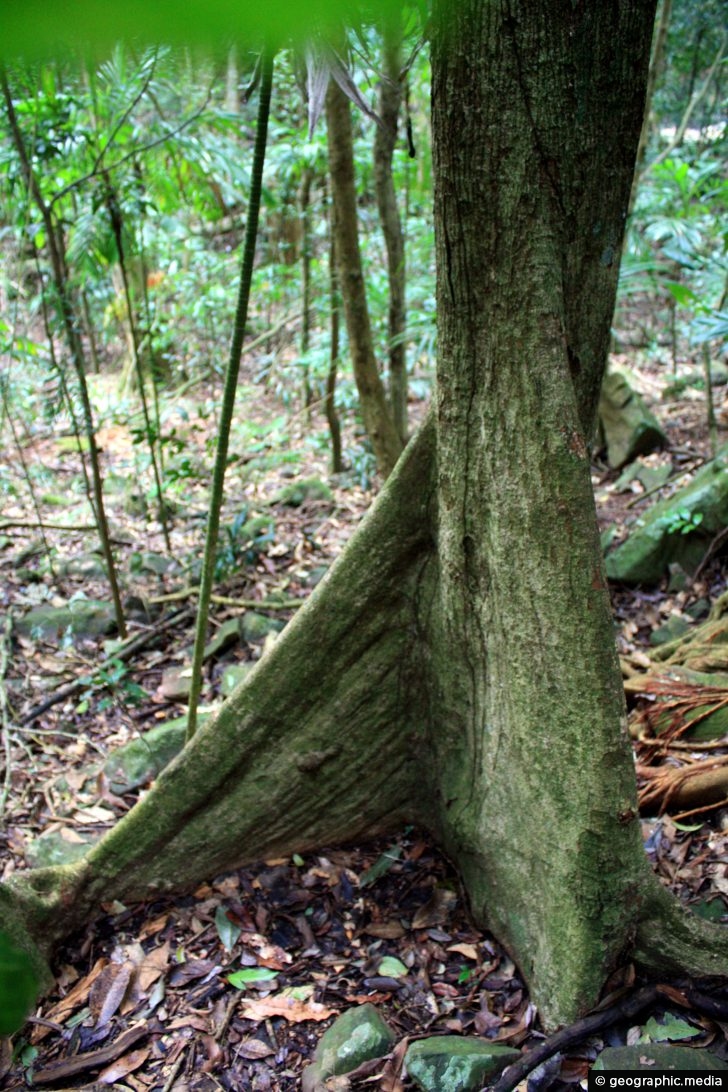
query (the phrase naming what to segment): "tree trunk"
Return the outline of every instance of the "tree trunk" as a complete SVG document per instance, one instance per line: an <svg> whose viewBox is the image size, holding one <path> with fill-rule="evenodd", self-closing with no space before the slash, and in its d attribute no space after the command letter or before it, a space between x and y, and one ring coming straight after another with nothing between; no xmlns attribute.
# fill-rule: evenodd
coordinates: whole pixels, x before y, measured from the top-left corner
<svg viewBox="0 0 728 1092"><path fill-rule="evenodd" d="M56 940L92 915L102 900L141 898L183 887L239 863L385 830L406 819L430 828L459 867L475 921L491 928L519 963L546 1027L570 1021L595 1003L608 974L623 960L634 958L650 971L728 975L728 931L691 918L654 878L641 845L620 675L596 528L587 446L606 355L623 225L640 125L654 3L648 0L589 6L521 0L516 20L501 6L466 0L435 14L433 55L433 135L435 147L439 338L437 389L432 416L409 445L373 508L335 566L246 681L140 801L79 864L14 876L0 888L3 927L42 964Z"/></svg>
<svg viewBox="0 0 728 1092"><path fill-rule="evenodd" d="M406 312L405 305L405 291L406 285L404 240L392 173L392 161L397 136L399 112L402 100L400 32L397 19L384 19L382 31L382 78L380 83L378 107L381 124L377 127L374 144L374 179L379 215L387 253L389 296L388 324L389 362L389 393L392 416L402 442L407 442L407 375L404 337Z"/></svg>
<svg viewBox="0 0 728 1092"><path fill-rule="evenodd" d="M371 441L379 470L385 477L391 472L402 450L402 443L391 415L375 358L358 237L357 210L353 158L353 143L350 105L344 93L332 79L326 97L326 111L335 241L339 279L353 368L365 427Z"/></svg>

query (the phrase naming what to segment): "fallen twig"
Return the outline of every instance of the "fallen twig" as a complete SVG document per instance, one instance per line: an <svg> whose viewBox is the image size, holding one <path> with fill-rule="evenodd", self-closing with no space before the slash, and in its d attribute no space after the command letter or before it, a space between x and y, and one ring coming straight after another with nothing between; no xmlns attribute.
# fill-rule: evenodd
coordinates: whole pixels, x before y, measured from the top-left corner
<svg viewBox="0 0 728 1092"><path fill-rule="evenodd" d="M115 661L128 662L135 653L143 649L165 631L193 614L192 608L184 608L174 612L150 629L129 639L111 654L100 661L99 669ZM21 719L20 723L24 728L31 723L50 708L76 693L82 686L87 685L88 676L84 675L60 687L51 695L26 713Z"/></svg>
<svg viewBox="0 0 728 1092"><path fill-rule="evenodd" d="M41 1084L53 1083L61 1079L101 1067L113 1061L127 1051L131 1046L150 1033L150 1027L144 1023L126 1030L113 1043L100 1049L68 1058L47 1069L34 1072L33 1077L34 1083Z"/></svg>
<svg viewBox="0 0 728 1092"><path fill-rule="evenodd" d="M517 1062L507 1068L493 1087L491 1092L512 1092L531 1071L560 1051L571 1048L593 1034L622 1019L631 1019L644 1009L654 1004L658 997L660 990L659 986L651 985L638 990L630 997L622 998L600 1010L594 1012L554 1034L538 1046L524 1054Z"/></svg>

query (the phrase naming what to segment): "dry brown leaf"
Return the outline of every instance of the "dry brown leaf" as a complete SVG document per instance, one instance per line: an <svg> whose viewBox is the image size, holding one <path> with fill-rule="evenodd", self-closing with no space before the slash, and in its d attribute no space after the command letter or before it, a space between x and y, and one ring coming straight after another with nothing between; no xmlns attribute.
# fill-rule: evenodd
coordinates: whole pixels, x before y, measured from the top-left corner
<svg viewBox="0 0 728 1092"><path fill-rule="evenodd" d="M134 966L129 960L122 963L111 963L106 966L93 984L89 996L89 1006L97 1027L104 1027L120 1007L129 986Z"/></svg>
<svg viewBox="0 0 728 1092"><path fill-rule="evenodd" d="M404 1086L401 1075L405 1056L409 1043L409 1038L405 1037L395 1047L386 1063L381 1075L379 1084L380 1092L402 1092Z"/></svg>
<svg viewBox="0 0 728 1092"><path fill-rule="evenodd" d="M138 1068L147 1060L151 1052L150 1048L146 1047L129 1053L111 1064L98 1075L97 1080L104 1084L113 1084Z"/></svg>
<svg viewBox="0 0 728 1092"><path fill-rule="evenodd" d="M454 892L444 888L435 888L430 898L415 914L412 921L411 929L422 929L444 923L457 902L457 897Z"/></svg>
<svg viewBox="0 0 728 1092"><path fill-rule="evenodd" d="M321 1021L337 1014L337 1010L329 1008L318 1002L307 1000L302 1000L281 992L264 998L244 1000L241 1007L241 1014L244 1018L259 1021L278 1016L293 1024L310 1020Z"/></svg>
<svg viewBox="0 0 728 1092"><path fill-rule="evenodd" d="M222 1048L213 1036L208 1034L202 1036L202 1043L207 1054L207 1058L200 1067L202 1072L208 1073L212 1071L221 1059L223 1054Z"/></svg>
<svg viewBox="0 0 728 1092"><path fill-rule="evenodd" d="M74 821L83 824L103 824L113 822L116 818L115 813L111 810L98 805L94 805L77 811L73 814Z"/></svg>
<svg viewBox="0 0 728 1092"><path fill-rule="evenodd" d="M47 1019L60 1024L79 1007L87 1002L91 987L109 961L101 957L95 964L91 971L72 988L67 995L54 1005L45 1015ZM31 1037L33 1043L40 1041L50 1032L49 1028L37 1026L33 1030Z"/></svg>
<svg viewBox="0 0 728 1092"><path fill-rule="evenodd" d="M356 1004L358 1005L368 1003L375 1004L380 1004L389 1000L392 996L391 992L375 992L363 994L353 994L349 993L344 995L344 1000L351 1004Z"/></svg>
<svg viewBox="0 0 728 1092"><path fill-rule="evenodd" d="M145 954L138 971L138 980L140 989L144 992L165 973L169 963L171 946L168 939L160 946Z"/></svg>
<svg viewBox="0 0 728 1092"><path fill-rule="evenodd" d="M59 832L62 839L70 844L86 844L86 839L81 836L77 831L69 827L62 827Z"/></svg>
<svg viewBox="0 0 728 1092"><path fill-rule="evenodd" d="M235 1051L236 1055L240 1056L247 1060L255 1061L273 1055L276 1051L261 1040L254 1037L250 1037L242 1041L236 1046Z"/></svg>
<svg viewBox="0 0 728 1092"><path fill-rule="evenodd" d="M169 915L165 913L145 923L139 931L139 939L143 940L163 930L169 921Z"/></svg>
<svg viewBox="0 0 728 1092"><path fill-rule="evenodd" d="M176 1017L164 1026L165 1032L176 1030L194 1030L203 1033L209 1033L210 1029L210 1020L192 1012Z"/></svg>
<svg viewBox="0 0 728 1092"><path fill-rule="evenodd" d="M476 946L468 943L456 943L447 946L447 951L451 952L455 952L463 956L468 959L475 961L479 960L479 954Z"/></svg>
<svg viewBox="0 0 728 1092"><path fill-rule="evenodd" d="M398 939L404 936L406 931L399 921L391 920L390 921L378 923L372 923L364 929L364 933L382 939Z"/></svg>

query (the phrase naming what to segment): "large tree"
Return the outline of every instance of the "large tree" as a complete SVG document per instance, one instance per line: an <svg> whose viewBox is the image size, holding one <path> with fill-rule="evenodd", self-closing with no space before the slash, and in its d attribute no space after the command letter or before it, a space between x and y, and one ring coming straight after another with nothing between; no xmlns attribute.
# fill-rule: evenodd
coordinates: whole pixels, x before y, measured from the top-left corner
<svg viewBox="0 0 728 1092"><path fill-rule="evenodd" d="M728 935L693 919L658 885L643 854L636 808L634 775L590 480L589 443L606 356L625 217L643 106L655 0L462 0L436 9L433 27L433 123L439 343L436 393L430 418L405 451L376 504L332 570L256 669L129 814L79 864L15 876L0 889L2 924L41 966L60 937L95 914L101 900L140 898L183 887L238 863L385 830L407 820L428 826L459 868L476 922L489 926L517 959L547 1026L568 1020L594 1003L610 970L630 957L652 972L728 973Z"/></svg>

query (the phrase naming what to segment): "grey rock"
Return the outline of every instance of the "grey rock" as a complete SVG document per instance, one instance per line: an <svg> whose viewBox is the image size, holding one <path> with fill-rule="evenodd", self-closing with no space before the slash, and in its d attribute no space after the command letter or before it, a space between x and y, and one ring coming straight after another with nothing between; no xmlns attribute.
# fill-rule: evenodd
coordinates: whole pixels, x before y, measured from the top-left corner
<svg viewBox="0 0 728 1092"><path fill-rule="evenodd" d="M698 1048L689 1048L666 1043L653 1043L630 1046L605 1048L599 1056L592 1069L600 1071L627 1070L648 1070L652 1072L675 1069L703 1071L724 1070L728 1069L728 1062L723 1061L706 1049Z"/></svg>
<svg viewBox="0 0 728 1092"><path fill-rule="evenodd" d="M728 525L728 447L724 447L713 460L698 472L689 484L670 497L658 502L641 515L633 526L627 539L607 554L605 563L608 579L629 584L658 582L671 563L678 563L688 574L695 571L713 537Z"/></svg>
<svg viewBox="0 0 728 1092"><path fill-rule="evenodd" d="M32 638L38 637L51 641L58 640L68 632L75 638L96 637L108 634L115 630L116 625L113 607L105 602L89 599L77 599L61 607L42 605L31 610L15 621L15 628L20 635Z"/></svg>
<svg viewBox="0 0 728 1092"><path fill-rule="evenodd" d="M314 1065L305 1070L303 1087L306 1092L310 1092L329 1077L349 1073L363 1063L372 1059L382 1057L388 1053L395 1039L395 1035L372 1004L367 1003L344 1012L323 1035L317 1046L314 1056Z"/></svg>
<svg viewBox="0 0 728 1092"><path fill-rule="evenodd" d="M521 1055L519 1051L499 1044L489 1043L485 1040L455 1036L439 1036L413 1042L406 1052L405 1061L408 1075L423 1092L477 1092L512 1061Z"/></svg>

